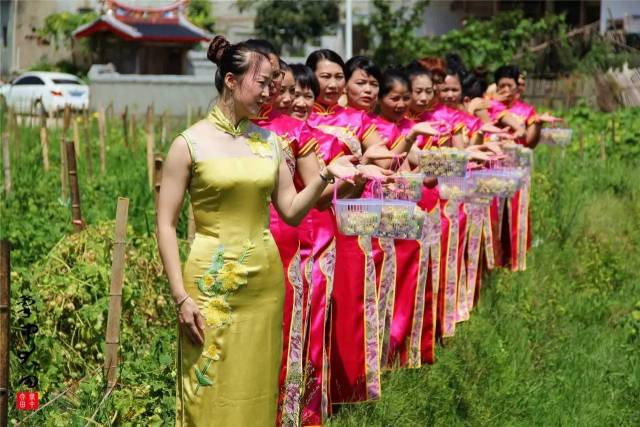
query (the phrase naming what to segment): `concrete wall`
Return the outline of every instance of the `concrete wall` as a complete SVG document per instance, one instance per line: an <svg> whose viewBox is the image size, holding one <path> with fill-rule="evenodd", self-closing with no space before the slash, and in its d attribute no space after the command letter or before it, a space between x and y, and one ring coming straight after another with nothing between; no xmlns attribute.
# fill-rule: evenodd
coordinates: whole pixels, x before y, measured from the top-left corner
<svg viewBox="0 0 640 427"><path fill-rule="evenodd" d="M101 105L106 108L109 104L113 103L115 113L121 113L127 105L130 112L137 114L143 114L149 105L153 103L156 114L161 114L166 111L168 115L181 116L187 116L189 105L194 116L199 107L204 113L218 95L213 83L213 75L188 75L178 76L156 75L122 75L114 71L111 67L103 65L94 65L89 72L90 100L90 109L95 110Z"/></svg>

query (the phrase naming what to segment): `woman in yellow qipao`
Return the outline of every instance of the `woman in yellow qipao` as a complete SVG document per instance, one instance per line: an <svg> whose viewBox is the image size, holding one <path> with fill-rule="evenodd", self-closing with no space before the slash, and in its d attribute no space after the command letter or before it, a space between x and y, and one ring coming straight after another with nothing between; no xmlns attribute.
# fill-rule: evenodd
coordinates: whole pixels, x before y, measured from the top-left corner
<svg viewBox="0 0 640 427"><path fill-rule="evenodd" d="M348 157L320 170L319 177L297 194L288 168L282 157L278 137L247 120L258 112L268 96L272 72L268 58L243 43L232 45L219 35L211 42L207 57L218 65L215 82L220 95L219 101L207 118L193 125L174 140L167 156L158 204L157 227L159 249L176 305L179 327L176 420L177 426L273 426L276 421L284 288L283 270L277 248L269 230L269 202L273 204L285 222L296 226L315 203L332 178L358 175ZM196 225L196 235L181 275L176 232L176 225L185 191L189 191Z"/></svg>

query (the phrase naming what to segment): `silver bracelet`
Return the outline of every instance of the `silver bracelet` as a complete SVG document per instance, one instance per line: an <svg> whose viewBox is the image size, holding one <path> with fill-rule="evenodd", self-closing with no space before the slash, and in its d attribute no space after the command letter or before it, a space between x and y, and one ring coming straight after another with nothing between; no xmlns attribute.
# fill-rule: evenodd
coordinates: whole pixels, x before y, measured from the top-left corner
<svg viewBox="0 0 640 427"><path fill-rule="evenodd" d="M176 312L179 312L181 307L185 301L189 298L191 297L188 294L176 303Z"/></svg>

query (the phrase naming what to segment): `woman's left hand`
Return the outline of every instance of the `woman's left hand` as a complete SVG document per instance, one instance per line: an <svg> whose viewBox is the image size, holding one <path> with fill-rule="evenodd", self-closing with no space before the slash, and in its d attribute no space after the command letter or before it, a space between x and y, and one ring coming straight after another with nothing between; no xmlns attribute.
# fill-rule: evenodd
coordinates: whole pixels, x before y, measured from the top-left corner
<svg viewBox="0 0 640 427"><path fill-rule="evenodd" d="M353 182L350 178L360 175L360 172L356 168L353 163L357 161L357 157L349 155L350 156L342 156L336 159L329 164L326 168L329 173L334 177L345 180L349 182Z"/></svg>
<svg viewBox="0 0 640 427"><path fill-rule="evenodd" d="M564 119L553 116L546 112L545 112L538 116L539 121L543 123L551 123L564 122Z"/></svg>

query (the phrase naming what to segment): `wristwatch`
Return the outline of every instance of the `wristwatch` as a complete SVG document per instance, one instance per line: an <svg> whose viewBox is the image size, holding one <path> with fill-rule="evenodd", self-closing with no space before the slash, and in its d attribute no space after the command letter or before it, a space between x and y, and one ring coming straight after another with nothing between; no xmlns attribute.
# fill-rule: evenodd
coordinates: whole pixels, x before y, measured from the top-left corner
<svg viewBox="0 0 640 427"><path fill-rule="evenodd" d="M320 170L319 174L320 178L324 181L328 183L334 183L335 181L335 177L330 177L332 178L327 177L327 173L328 171L326 167L324 167Z"/></svg>

